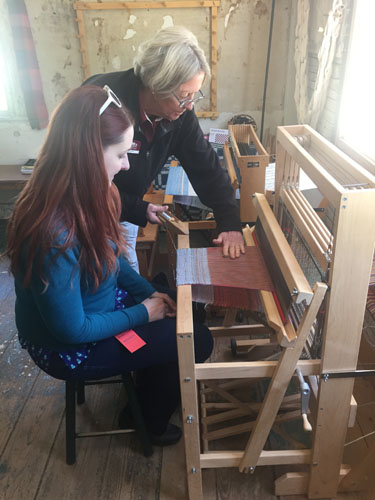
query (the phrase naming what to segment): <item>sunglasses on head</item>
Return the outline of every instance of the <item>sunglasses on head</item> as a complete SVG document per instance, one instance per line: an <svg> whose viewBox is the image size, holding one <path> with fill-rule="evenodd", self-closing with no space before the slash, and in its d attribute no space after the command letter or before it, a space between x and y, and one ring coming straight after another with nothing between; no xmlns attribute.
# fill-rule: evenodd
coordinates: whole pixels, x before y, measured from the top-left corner
<svg viewBox="0 0 375 500"><path fill-rule="evenodd" d="M111 103L115 104L117 107L122 108L122 104L120 100L117 96L109 87L110 86L105 85L103 88L107 93L108 96L106 100L99 110L99 116L101 116Z"/></svg>

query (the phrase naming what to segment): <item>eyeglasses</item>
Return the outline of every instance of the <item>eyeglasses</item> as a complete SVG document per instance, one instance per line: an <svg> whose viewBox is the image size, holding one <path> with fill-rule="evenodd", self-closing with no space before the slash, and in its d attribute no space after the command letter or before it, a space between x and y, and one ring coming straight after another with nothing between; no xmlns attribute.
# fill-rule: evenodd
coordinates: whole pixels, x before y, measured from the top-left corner
<svg viewBox="0 0 375 500"><path fill-rule="evenodd" d="M105 85L103 88L107 93L108 96L107 99L101 107L99 111L99 116L101 116L111 103L114 103L117 107L121 108L122 104L120 100L117 96L109 87L110 86Z"/></svg>
<svg viewBox="0 0 375 500"><path fill-rule="evenodd" d="M203 92L201 91L203 90L199 90L199 94L201 94L197 97L192 99L182 99L182 100L174 93L172 93L178 102L180 108L183 108L192 103L193 104L194 104L199 101L205 97Z"/></svg>

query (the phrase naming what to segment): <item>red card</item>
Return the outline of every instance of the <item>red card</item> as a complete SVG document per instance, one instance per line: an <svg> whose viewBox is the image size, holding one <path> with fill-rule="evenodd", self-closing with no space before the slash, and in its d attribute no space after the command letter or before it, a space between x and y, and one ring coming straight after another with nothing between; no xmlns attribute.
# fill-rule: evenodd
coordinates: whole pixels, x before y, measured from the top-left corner
<svg viewBox="0 0 375 500"><path fill-rule="evenodd" d="M135 331L131 330L126 331L122 332L115 336L117 340L121 343L132 353L136 351L146 344L146 343L142 338L137 335Z"/></svg>

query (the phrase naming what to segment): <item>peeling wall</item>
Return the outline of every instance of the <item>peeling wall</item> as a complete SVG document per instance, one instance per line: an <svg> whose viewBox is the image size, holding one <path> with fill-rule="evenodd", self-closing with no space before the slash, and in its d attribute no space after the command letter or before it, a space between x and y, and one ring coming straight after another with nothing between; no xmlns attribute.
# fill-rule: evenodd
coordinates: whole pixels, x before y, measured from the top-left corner
<svg viewBox="0 0 375 500"><path fill-rule="evenodd" d="M200 121L205 132L211 127L226 127L228 121L234 114L245 113L252 115L260 126L271 7L271 0L222 0L218 12L218 106L219 118L215 121L207 119ZM91 72L115 71L129 68L138 44L152 35L161 27L176 24L183 24L194 32L209 58L209 9L156 9L125 11L93 11L84 13L88 43ZM82 82L84 78L72 0L26 0L31 25L41 72L47 106L50 113L65 94ZM274 131L276 126L284 122L284 104L288 67L288 56L291 28L290 23L293 0L277 0L276 3L266 109L265 128ZM25 119L12 122L0 122L0 163L19 163L36 155L43 140L46 131L32 131ZM207 108L207 100L198 106L197 110ZM0 0L0 5L6 1Z"/></svg>

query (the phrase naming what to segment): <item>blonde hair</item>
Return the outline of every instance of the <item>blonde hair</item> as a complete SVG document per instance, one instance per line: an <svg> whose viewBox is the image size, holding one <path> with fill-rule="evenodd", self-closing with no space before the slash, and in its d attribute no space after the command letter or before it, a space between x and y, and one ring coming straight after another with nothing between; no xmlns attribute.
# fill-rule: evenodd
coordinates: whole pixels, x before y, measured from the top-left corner
<svg viewBox="0 0 375 500"><path fill-rule="evenodd" d="M194 34L184 27L180 26L173 26L158 31L153 38L143 43L139 46L137 54L134 60L134 69L135 73L141 80L144 86L150 89L152 92L161 96L167 96L178 90L181 84L189 80L202 71L206 77L210 77L211 72L203 50L199 47L197 39Z"/></svg>

